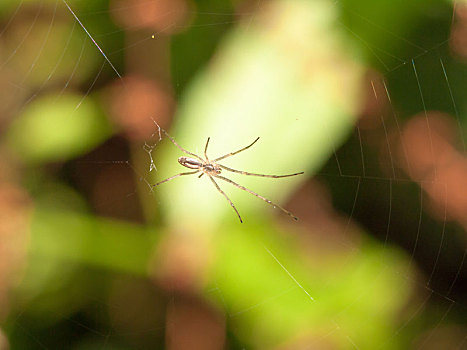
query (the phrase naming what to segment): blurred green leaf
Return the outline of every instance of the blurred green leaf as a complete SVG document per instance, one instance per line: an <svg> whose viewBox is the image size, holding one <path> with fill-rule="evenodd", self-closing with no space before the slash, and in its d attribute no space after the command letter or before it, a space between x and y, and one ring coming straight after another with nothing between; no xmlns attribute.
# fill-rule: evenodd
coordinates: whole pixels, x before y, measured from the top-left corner
<svg viewBox="0 0 467 350"><path fill-rule="evenodd" d="M75 157L89 151L108 137L111 133L111 127L98 105L92 98L78 95L67 94L62 96L51 95L40 97L28 106L20 116L11 124L7 137L10 148L23 160L29 162L40 162L61 161Z"/></svg>
<svg viewBox="0 0 467 350"><path fill-rule="evenodd" d="M226 308L231 320L243 339L260 347L268 348L292 339L297 335L322 338L331 332L336 332L331 340L340 342L338 349L344 349L349 345L347 335L355 340L357 344L369 349L379 347L396 331L394 322L411 294L413 287L399 272L408 268L408 260L395 250L384 249L370 240L359 247L358 253L327 255L319 247L302 250L293 236L285 234L281 238L266 225L246 225L231 229L227 235L217 234L214 239L216 261L212 264L212 282L216 289L220 306ZM390 343L380 348L399 349L398 344Z"/></svg>
<svg viewBox="0 0 467 350"><path fill-rule="evenodd" d="M235 176L244 185L275 201L282 202L290 191L320 166L344 139L353 124L355 110L360 104L359 87L362 69L344 45L336 25L335 7L325 2L301 1L276 1L267 7L268 11L253 23L246 22L232 33L221 46L218 53L210 64L192 85L182 101L173 135L184 148L202 155L207 137L211 137L209 156L214 157L242 148L259 136L261 140L245 153L224 161L226 165L252 172L276 174L306 171L304 176L277 180ZM170 220L177 224L216 221L225 216L231 221L238 221L233 210L206 177L199 180L192 176L164 184L157 189L164 198ZM266 203L228 184L217 180L247 220L252 220L251 212L263 213L270 208ZM182 152L171 144L170 150L164 153L158 165L160 179L185 170L176 161Z"/></svg>
<svg viewBox="0 0 467 350"><path fill-rule="evenodd" d="M103 267L118 271L124 271L142 275L147 273L147 264L151 255L152 239L147 230L140 226L124 222L96 218L92 216L68 211L39 209L34 213L32 228L31 254L52 257L58 261L63 260L76 261L86 265Z"/></svg>

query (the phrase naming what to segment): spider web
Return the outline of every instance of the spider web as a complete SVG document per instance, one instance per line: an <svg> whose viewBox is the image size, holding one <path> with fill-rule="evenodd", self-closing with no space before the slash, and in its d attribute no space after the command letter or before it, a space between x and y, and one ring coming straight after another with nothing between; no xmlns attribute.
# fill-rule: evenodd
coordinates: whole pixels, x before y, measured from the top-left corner
<svg viewBox="0 0 467 350"><path fill-rule="evenodd" d="M190 83L216 53L223 36L242 22L249 31L266 6L261 0L234 6L228 2L142 1L136 4L121 2L94 2L86 3L39 0L0 5L4 13L0 29L2 88L7 92L2 98L2 130L7 130L18 117L34 109L41 110L36 101L52 96L48 104L68 103L67 118L111 115L113 125L99 124L103 139L93 135L84 138L82 148L65 150L55 160L53 151L45 150L23 166L4 161L26 180L15 185L29 193L39 214L32 229L30 266L10 303L2 333L11 348L155 348L183 348L183 341L198 339L201 348L257 348L271 346L270 339L257 339L245 332L241 322L267 316L264 308L290 297L303 298L316 310L325 307L296 267L294 259L265 237L251 241L258 257L280 271L288 286L279 292L262 292L260 300L253 303L247 297L254 285L243 286L244 301L232 305L221 279L207 291L210 301L170 286L174 281L158 284L148 280L143 261L152 259L150 250L145 256L134 256L124 247L154 245L158 239L144 224L161 222L163 201L151 185L166 171L157 158L171 145L160 129L168 129L176 102L182 97ZM465 70L455 34L462 29L465 13L464 5L430 2L421 18L426 20L413 26L415 34L390 22L378 23L372 20L372 4L364 2L338 1L333 4L340 13L339 27L367 56L369 69L364 82L365 106L351 136L292 197L286 207L302 219L301 229L309 233L301 241L311 256L318 252L307 245L321 243L311 234L319 225L329 236L322 245L344 256L329 270L339 277L328 277L323 293L331 292L344 276L337 272L356 256L366 254L365 244L378 246L370 281L366 280L330 314L331 326L308 338L297 334L290 348L326 347L338 336L340 348L368 348L359 333L345 327L346 317L387 274L396 282L391 293L404 302L377 346L381 348L460 349L467 347L466 301L465 186L464 90ZM92 239L97 227L103 232L98 245L123 253L114 259L99 258L105 252L93 252L89 262L74 254L73 246ZM68 209L80 215L59 212L61 221L55 226L37 225L58 220L45 209ZM138 8L145 8L150 15L153 4L160 15L154 23ZM214 339L210 346L185 329L191 329ZM234 140L231 151L248 143L248 135ZM181 255L192 242L188 239L183 245L169 241ZM204 144L181 146L202 155ZM194 52L190 65L181 57L185 49ZM382 310L396 303L392 300L379 300ZM34 241L35 231L42 233L43 244ZM381 37L392 43L382 48L378 44ZM446 29L430 32L430 26L437 25ZM123 233L126 228L136 234L129 238ZM200 141L207 136L196 130ZM303 266L309 266L308 258L303 257ZM171 37L175 38L168 58ZM409 12L422 11L414 5ZM29 125L16 127L26 132ZM217 300L215 311L209 302ZM75 235L74 230L90 234Z"/></svg>

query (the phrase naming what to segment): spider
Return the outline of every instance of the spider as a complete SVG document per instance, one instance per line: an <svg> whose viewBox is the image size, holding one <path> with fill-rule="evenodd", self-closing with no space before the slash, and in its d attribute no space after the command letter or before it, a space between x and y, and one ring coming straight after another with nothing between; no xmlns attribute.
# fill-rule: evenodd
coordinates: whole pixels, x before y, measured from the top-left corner
<svg viewBox="0 0 467 350"><path fill-rule="evenodd" d="M207 151L210 138L208 136L204 151L205 160L198 155L188 151L179 145L164 129L160 128L173 144L179 148L183 152L191 156L192 157L187 157L183 156L178 158L178 162L183 166L190 169L193 169L193 171L179 173L163 180L151 186L153 187L157 186L181 176L196 174L202 172L197 178L201 178L204 174L209 178L216 188L226 199L236 213L241 223L244 223L238 211L233 203L213 178L220 179L233 185L238 188L247 192L259 198L276 208L276 207L291 217L295 220L299 219L288 211L279 205L243 186L221 175L222 170L245 175L272 178L281 178L299 175L305 172L301 172L284 175L269 175L253 173L233 169L217 163L219 161L237 154L250 148L259 140L259 137L254 140L251 144L239 150L224 155L213 160L208 160Z"/></svg>

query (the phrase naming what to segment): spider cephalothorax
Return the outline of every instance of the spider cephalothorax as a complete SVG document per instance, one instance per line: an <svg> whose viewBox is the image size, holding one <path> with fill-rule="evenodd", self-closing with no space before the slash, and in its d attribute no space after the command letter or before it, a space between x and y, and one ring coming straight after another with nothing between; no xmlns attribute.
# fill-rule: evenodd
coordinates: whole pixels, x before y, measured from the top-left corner
<svg viewBox="0 0 467 350"><path fill-rule="evenodd" d="M224 170L245 175L273 178L280 178L293 176L303 174L302 172L284 175L269 175L252 173L233 169L216 162L239 153L249 148L260 139L258 138L249 145L237 151L229 153L211 161L207 155L207 150L210 138L208 137L204 151L205 159L197 155L182 148L166 131L161 128L165 135L182 151L193 157L179 157L178 162L183 166L194 170L188 172L180 173L170 177L157 183L152 186L157 186L180 176L195 174L201 172L200 177L206 174L220 193L225 197L236 213L240 221L243 222L239 213L235 206L226 194L222 190L214 179L215 178L223 180L261 199L274 207L278 208L297 221L299 219L290 212L266 198L231 180L225 177L220 175L222 170Z"/></svg>

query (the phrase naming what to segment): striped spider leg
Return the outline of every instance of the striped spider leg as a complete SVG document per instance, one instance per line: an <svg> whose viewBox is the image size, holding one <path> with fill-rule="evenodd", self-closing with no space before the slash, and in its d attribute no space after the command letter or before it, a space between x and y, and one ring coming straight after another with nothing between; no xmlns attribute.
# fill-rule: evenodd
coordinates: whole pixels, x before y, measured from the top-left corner
<svg viewBox="0 0 467 350"><path fill-rule="evenodd" d="M221 175L222 170L245 175L272 178L281 178L299 175L305 172L301 172L284 175L271 175L252 173L231 168L217 163L219 161L239 153L248 149L256 143L259 139L259 137L254 140L251 144L237 151L226 154L211 161L208 157L207 151L210 138L207 139L204 151L204 159L198 155L188 151L182 147L162 128L163 133L169 138L171 142L183 152L191 156L192 157L187 157L183 156L178 158L178 162L185 167L194 170L187 172L183 172L170 177L151 186L154 187L174 179L181 176L190 175L201 173L198 177L201 178L205 173L216 188L226 199L236 213L241 223L243 222L241 216L233 203L223 190L220 187L214 178L227 182L240 189L246 191L285 213L295 220L299 219L288 211L279 205L251 190Z"/></svg>

